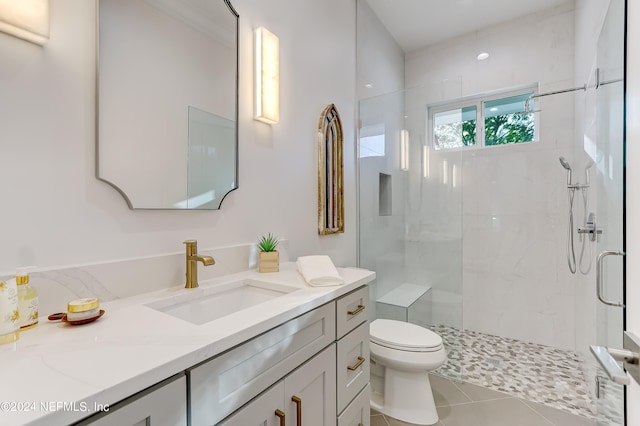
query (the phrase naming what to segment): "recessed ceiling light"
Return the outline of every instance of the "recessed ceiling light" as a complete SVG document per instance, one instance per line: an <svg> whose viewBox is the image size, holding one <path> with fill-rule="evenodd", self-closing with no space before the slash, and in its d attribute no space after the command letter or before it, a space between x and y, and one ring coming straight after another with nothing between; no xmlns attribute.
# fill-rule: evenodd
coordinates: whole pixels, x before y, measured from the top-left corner
<svg viewBox="0 0 640 426"><path fill-rule="evenodd" d="M489 53L485 52L483 52L479 54L478 53L477 60L487 60L485 59L489 58Z"/></svg>
<svg viewBox="0 0 640 426"><path fill-rule="evenodd" d="M374 87L373 86L373 85L369 83L365 84L365 87L369 89Z"/></svg>

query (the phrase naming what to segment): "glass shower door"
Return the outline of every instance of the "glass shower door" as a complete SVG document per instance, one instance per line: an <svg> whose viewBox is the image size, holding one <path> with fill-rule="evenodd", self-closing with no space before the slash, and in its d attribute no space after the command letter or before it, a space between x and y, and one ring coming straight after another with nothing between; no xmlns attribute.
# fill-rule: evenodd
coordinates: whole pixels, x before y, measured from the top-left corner
<svg viewBox="0 0 640 426"><path fill-rule="evenodd" d="M624 0L612 0L598 41L597 60L597 70L595 76L595 137L591 154L595 161L595 177L591 183L596 198L593 223L598 233L596 240L596 274L601 270L601 279L593 285L595 302L595 344L612 348L623 348L624 310L622 306L624 295L624 156L624 21ZM596 374L597 425L624 425L624 390L622 386L611 381L599 367Z"/></svg>
<svg viewBox="0 0 640 426"><path fill-rule="evenodd" d="M462 373L462 200L462 152L435 152L427 141L427 106L434 95L443 92L443 82L428 86L400 91L361 100L359 107L360 124L358 149L359 199L359 266L376 272L377 279L370 287L373 310L370 319L384 318L410 322L431 329L442 336L447 352L447 363L437 372L451 378L460 378ZM460 81L450 82L453 98L460 95Z"/></svg>

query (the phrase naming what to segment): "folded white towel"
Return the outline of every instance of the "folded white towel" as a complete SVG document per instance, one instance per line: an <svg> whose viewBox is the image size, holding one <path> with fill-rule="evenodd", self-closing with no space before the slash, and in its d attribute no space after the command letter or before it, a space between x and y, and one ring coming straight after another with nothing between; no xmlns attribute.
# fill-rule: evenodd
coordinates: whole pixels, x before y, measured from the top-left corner
<svg viewBox="0 0 640 426"><path fill-rule="evenodd" d="M344 280L339 274L329 256L323 255L315 255L311 256L302 256L297 259L297 267L299 272L304 278L307 283L312 286L335 286L344 284Z"/></svg>

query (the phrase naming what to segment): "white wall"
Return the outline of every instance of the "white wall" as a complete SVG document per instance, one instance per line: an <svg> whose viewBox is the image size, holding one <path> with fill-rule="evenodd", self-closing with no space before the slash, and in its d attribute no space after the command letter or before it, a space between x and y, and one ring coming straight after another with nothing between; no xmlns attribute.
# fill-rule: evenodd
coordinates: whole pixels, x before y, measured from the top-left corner
<svg viewBox="0 0 640 426"><path fill-rule="evenodd" d="M421 213L423 224L418 217L414 224L420 229L430 225L432 234L439 230L448 239L462 238L461 248L451 244L444 258L439 240L428 246L421 244L417 257L435 261L412 262L415 275L439 282L438 286L462 297L464 328L569 349L574 349L574 300L573 279L566 265L567 194L565 173L558 161L559 156L571 157L573 146L573 94L536 99L536 109L540 109L539 120L539 140L535 143L451 152L431 152L432 172L438 180L445 159L451 174L454 164L462 179L462 186L454 189L450 181L446 195L439 198L428 192L423 195L425 203ZM438 90L426 90L420 106L410 104L408 110L421 114L413 128L424 135L425 104L466 96L538 83L540 93L573 87L573 4L569 2L559 7L442 42L407 54L406 67L406 87L442 87ZM491 55L486 61L477 61L476 55L485 50ZM462 211L451 210L458 202ZM420 174L412 174L417 185ZM438 295L434 294L434 303L438 304Z"/></svg>
<svg viewBox="0 0 640 426"><path fill-rule="evenodd" d="M404 89L404 64L405 54L380 20L364 0L357 0L357 38L360 42L357 47L357 99L363 99L393 92Z"/></svg>
<svg viewBox="0 0 640 426"><path fill-rule="evenodd" d="M218 247L255 241L261 233L272 232L290 240L290 257L314 253L329 253L337 265L354 265L356 261L356 213L354 144L355 86L355 3L338 0L316 1L285 1L233 0L240 17L240 64L239 189L229 195L219 211L130 211L121 196L111 187L95 178L95 98L95 3L83 0L51 0L51 38L42 48L0 33L0 94L0 191L2 202L0 229L0 274L11 274L16 266L32 264L47 268L183 251L182 240L196 238L201 248ZM346 219L344 234L322 237L317 236L317 181L316 126L321 111L328 103L335 103L341 115L344 128L345 203ZM252 29L262 24L280 37L281 83L281 122L270 126L252 120Z"/></svg>

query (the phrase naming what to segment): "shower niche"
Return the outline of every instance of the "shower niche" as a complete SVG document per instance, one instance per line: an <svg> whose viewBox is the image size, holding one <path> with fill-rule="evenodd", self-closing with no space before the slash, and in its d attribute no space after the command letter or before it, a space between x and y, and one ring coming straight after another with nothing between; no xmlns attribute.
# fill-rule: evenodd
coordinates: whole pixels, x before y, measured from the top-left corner
<svg viewBox="0 0 640 426"><path fill-rule="evenodd" d="M392 216L392 179L391 175L383 173L379 173L379 191L378 196L379 212L379 216Z"/></svg>

